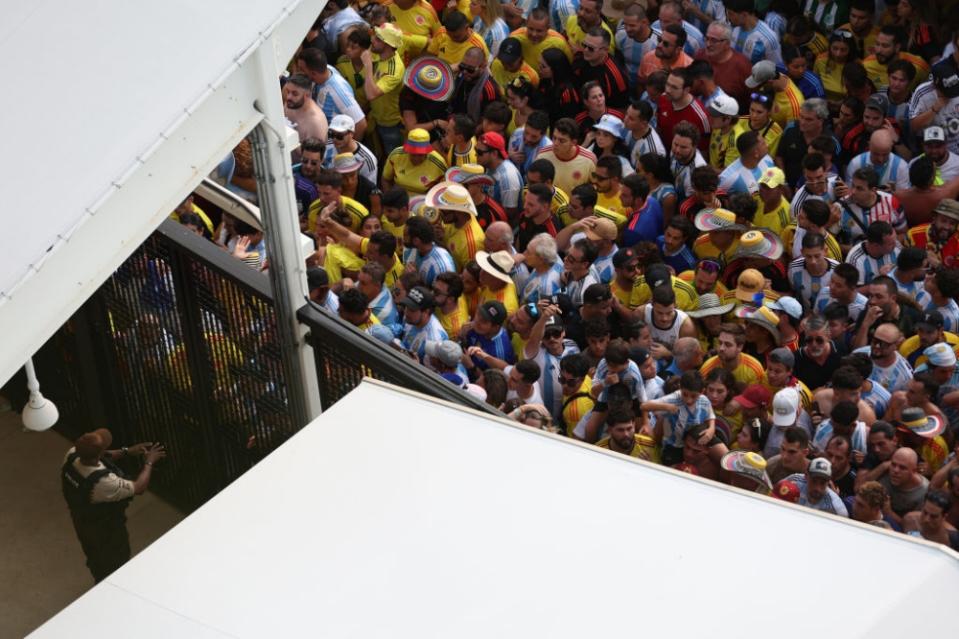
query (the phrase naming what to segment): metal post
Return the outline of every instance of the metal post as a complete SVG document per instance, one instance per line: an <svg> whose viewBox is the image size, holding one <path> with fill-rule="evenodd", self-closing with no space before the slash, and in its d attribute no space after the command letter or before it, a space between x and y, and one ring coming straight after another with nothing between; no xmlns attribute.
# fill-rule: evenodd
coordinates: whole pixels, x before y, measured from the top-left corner
<svg viewBox="0 0 959 639"><path fill-rule="evenodd" d="M257 182L259 208L262 214L268 250L269 270L276 305L277 327L287 373L287 389L293 415L303 426L320 414L321 406L313 353L306 338L307 328L297 321L296 312L308 295L305 261L300 253L300 230L291 165L291 151L284 136L285 122L278 79L280 74L273 40L269 40L252 56L250 63L256 65L259 81L257 107L265 119L254 129L252 141L254 165Z"/></svg>

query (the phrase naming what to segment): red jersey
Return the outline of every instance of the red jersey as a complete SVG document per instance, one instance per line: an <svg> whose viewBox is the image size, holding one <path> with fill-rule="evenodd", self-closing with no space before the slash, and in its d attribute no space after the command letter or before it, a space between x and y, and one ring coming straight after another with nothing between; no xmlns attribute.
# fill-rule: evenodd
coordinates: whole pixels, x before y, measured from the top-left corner
<svg viewBox="0 0 959 639"><path fill-rule="evenodd" d="M925 223L908 229L906 240L907 245L934 251L938 256L943 265L949 268L956 267L959 263L957 259L959 255L959 233L955 233L942 243L935 241L930 234L931 224Z"/></svg>
<svg viewBox="0 0 959 639"><path fill-rule="evenodd" d="M685 108L674 110L671 100L664 94L659 97L657 112L658 131L666 150L670 151L675 128L681 121L690 122L700 133L699 147L701 151L708 152L709 135L710 131L709 117L700 101L694 98Z"/></svg>

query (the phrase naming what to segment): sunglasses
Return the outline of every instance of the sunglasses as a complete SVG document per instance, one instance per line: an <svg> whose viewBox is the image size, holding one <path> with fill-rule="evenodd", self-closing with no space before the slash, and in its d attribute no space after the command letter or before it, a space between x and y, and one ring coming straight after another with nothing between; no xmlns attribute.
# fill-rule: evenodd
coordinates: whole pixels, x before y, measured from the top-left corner
<svg viewBox="0 0 959 639"><path fill-rule="evenodd" d="M563 337L563 330L553 330L547 331L543 334L545 339L555 339Z"/></svg>
<svg viewBox="0 0 959 639"><path fill-rule="evenodd" d="M603 176L595 172L592 172L591 175L592 180L599 181L605 181L610 179L610 177L608 176Z"/></svg>
<svg viewBox="0 0 959 639"><path fill-rule="evenodd" d="M806 339L807 343L813 343L822 344L827 343L827 339L823 337L810 337Z"/></svg>
<svg viewBox="0 0 959 639"><path fill-rule="evenodd" d="M571 386L580 385L582 378L572 377L568 377L561 374L558 376L558 380L562 386Z"/></svg>
<svg viewBox="0 0 959 639"><path fill-rule="evenodd" d="M718 273L721 269L721 264L713 260L707 259L703 259L697 264L697 269L704 271L708 273Z"/></svg>
<svg viewBox="0 0 959 639"><path fill-rule="evenodd" d="M891 342L887 342L877 338L872 338L871 343L873 346L877 346L882 348L886 348L895 345Z"/></svg>
<svg viewBox="0 0 959 639"><path fill-rule="evenodd" d="M491 152L492 148L485 148L475 147L475 149L477 156L486 154Z"/></svg>
<svg viewBox="0 0 959 639"><path fill-rule="evenodd" d="M459 69L464 72L471 74L477 70L476 66L467 65L461 63Z"/></svg>
<svg viewBox="0 0 959 639"><path fill-rule="evenodd" d="M584 43L583 48L586 50L593 52L600 50L600 47Z"/></svg>
<svg viewBox="0 0 959 639"><path fill-rule="evenodd" d="M337 140L341 140L345 138L350 134L346 132L330 132L330 137Z"/></svg>
<svg viewBox="0 0 959 639"><path fill-rule="evenodd" d="M755 101L765 104L769 103L771 100L770 96L760 93L755 92L750 95L750 100Z"/></svg>

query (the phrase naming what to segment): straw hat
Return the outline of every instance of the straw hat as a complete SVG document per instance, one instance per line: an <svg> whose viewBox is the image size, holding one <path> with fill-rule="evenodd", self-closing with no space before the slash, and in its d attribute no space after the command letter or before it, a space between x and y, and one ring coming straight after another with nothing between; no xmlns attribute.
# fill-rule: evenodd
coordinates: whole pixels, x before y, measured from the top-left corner
<svg viewBox="0 0 959 639"><path fill-rule="evenodd" d="M755 269L745 269L739 274L735 291L735 297L740 301L751 304L755 302L755 295L762 293L765 283L765 278L761 272Z"/></svg>
<svg viewBox="0 0 959 639"><path fill-rule="evenodd" d="M754 452L738 451L731 451L722 457L720 463L721 467L728 471L747 477L768 488L771 490L773 486L769 477L766 471L767 463L765 459L759 454Z"/></svg>
<svg viewBox="0 0 959 639"><path fill-rule="evenodd" d="M454 88L454 79L452 70L448 64L439 58L428 56L423 56L411 62L404 72L403 84L418 95L427 99L439 102L446 102L450 97Z"/></svg>
<svg viewBox="0 0 959 639"><path fill-rule="evenodd" d="M412 130L407 134L407 139L403 146L404 151L409 154L418 155L427 155L433 151L433 148L430 141L430 135L425 129L417 128Z"/></svg>
<svg viewBox="0 0 959 639"><path fill-rule="evenodd" d="M767 229L753 229L741 235L738 246L733 258L758 257L774 260L778 259L783 253L783 244L779 237Z"/></svg>
<svg viewBox="0 0 959 639"><path fill-rule="evenodd" d="M346 153L337 154L333 159L333 169L338 173L344 174L347 173L351 173L360 169L363 164L361 160L357 158L353 153L346 152Z"/></svg>
<svg viewBox="0 0 959 639"><path fill-rule="evenodd" d="M933 438L942 433L945 428L945 423L937 416L927 416L922 408L914 407L902 409L901 420L902 426L915 434L925 438Z"/></svg>
<svg viewBox="0 0 959 639"><path fill-rule="evenodd" d="M392 23L385 23L382 25L374 28L375 36L394 49L400 48L403 42L403 31Z"/></svg>
<svg viewBox="0 0 959 639"><path fill-rule="evenodd" d="M445 175L445 180L447 181L465 185L476 184L483 186L493 186L495 182L493 178L485 173L485 168L478 164L467 163L462 165L449 168Z"/></svg>
<svg viewBox="0 0 959 639"><path fill-rule="evenodd" d="M468 213L475 217L477 213L475 205L467 189L460 184L445 181L433 186L426 195L425 205L443 211L455 211Z"/></svg>
<svg viewBox="0 0 959 639"><path fill-rule="evenodd" d="M756 308L744 306L737 309L736 316L739 318L758 325L770 332L777 344L780 340L780 333L778 328L779 318L772 310L765 306L760 306Z"/></svg>
<svg viewBox="0 0 959 639"><path fill-rule="evenodd" d="M475 259L481 269L496 278L504 282L508 283L512 282L511 274L515 264L513 258L506 250L496 252L491 254L484 251L477 251Z"/></svg>
<svg viewBox="0 0 959 639"><path fill-rule="evenodd" d="M698 213L695 218L695 227L701 231L718 231L727 230L740 231L745 230L745 227L737 223L735 214L727 209L718 208L714 209L704 209Z"/></svg>
<svg viewBox="0 0 959 639"><path fill-rule="evenodd" d="M699 296L697 309L685 312L690 316L696 318L717 315L724 315L729 312L734 308L735 304L733 303L722 304L720 299L715 293L707 293Z"/></svg>

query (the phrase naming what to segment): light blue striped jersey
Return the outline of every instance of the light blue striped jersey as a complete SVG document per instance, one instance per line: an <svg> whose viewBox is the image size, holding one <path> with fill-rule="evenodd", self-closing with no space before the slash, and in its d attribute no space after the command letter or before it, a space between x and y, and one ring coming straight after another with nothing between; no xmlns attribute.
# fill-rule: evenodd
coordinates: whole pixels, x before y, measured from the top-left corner
<svg viewBox="0 0 959 639"><path fill-rule="evenodd" d="M891 398L891 393L885 388L877 384L872 384L868 392L860 392L860 399L872 407L878 419L882 419L889 406Z"/></svg>
<svg viewBox="0 0 959 639"><path fill-rule="evenodd" d="M800 490L800 497L798 503L804 506L825 512L835 514L844 517L848 517L848 511L839 495L831 488L826 487L826 495L815 504L808 502L807 481L805 473L796 473L785 478L795 483Z"/></svg>
<svg viewBox="0 0 959 639"><path fill-rule="evenodd" d="M392 298L389 288L383 286L379 294L368 305L371 311L377 318L381 324L393 331L394 337L399 337L403 330L403 324Z"/></svg>
<svg viewBox="0 0 959 639"><path fill-rule="evenodd" d="M674 178L674 182L678 198L678 203L680 203L692 194L691 176L693 169L707 164L698 148L693 159L689 164L682 164L674 157L670 159L670 167Z"/></svg>
<svg viewBox="0 0 959 639"><path fill-rule="evenodd" d="M799 300L805 310L811 309L822 289L828 286L834 269L840 263L827 257L827 270L823 275L817 276L812 275L806 268L806 258L797 258L790 263L788 271L788 279L795 298Z"/></svg>
<svg viewBox="0 0 959 639"><path fill-rule="evenodd" d="M891 183L895 185L895 190L904 190L910 188L910 184L908 172L908 162L894 153L890 153L888 160L883 164L876 164L871 161L871 153L867 151L856 156L849 162L847 169L846 184L851 185L853 173L862 168L871 167L879 174L879 184L883 185Z"/></svg>
<svg viewBox="0 0 959 639"><path fill-rule="evenodd" d="M831 419L827 418L821 422L812 440L813 447L820 452L824 452L829 441L833 434L834 430ZM852 446L854 451L861 452L865 455L868 451L866 441L868 433L868 429L865 423L861 421L857 421L851 437Z"/></svg>
<svg viewBox="0 0 959 639"><path fill-rule="evenodd" d="M579 5L579 0L551 0L548 7L551 28L560 33L565 34L565 26L569 18L577 13Z"/></svg>
<svg viewBox="0 0 959 639"><path fill-rule="evenodd" d="M522 193L524 181L519 170L511 160L506 159L491 173L494 183L492 197L506 209L516 208L520 207L520 198Z"/></svg>
<svg viewBox="0 0 959 639"><path fill-rule="evenodd" d="M430 252L425 255L420 255L418 251L413 250L408 258L406 263L413 263L426 285L431 286L437 275L446 272L456 272L456 268L455 263L450 253L444 248L434 245Z"/></svg>
<svg viewBox="0 0 959 639"><path fill-rule="evenodd" d="M873 371L868 378L876 385L882 386L891 393L900 390L906 390L909 382L912 378L914 373L913 368L903 356L897 352L895 361L890 366L881 367L873 360ZM870 345L854 349L853 353L861 353L869 356L871 352Z"/></svg>
<svg viewBox="0 0 959 639"><path fill-rule="evenodd" d="M918 301L920 296L925 293L924 284L924 279L910 282L904 282L899 279L898 267L891 270L887 275L895 281L901 292L905 293Z"/></svg>
<svg viewBox="0 0 959 639"><path fill-rule="evenodd" d="M682 448L684 444L683 439L685 433L693 427L715 419L715 415L712 406L705 394L700 394L695 405L691 408L683 401L680 389L656 400L680 407L678 413L662 413L658 419L662 419L663 429L663 444L677 448Z"/></svg>
<svg viewBox="0 0 959 639"><path fill-rule="evenodd" d="M631 163L634 167L639 165L639 158L648 153L654 153L663 157L668 155L660 136L651 124L646 133L639 139L634 138L632 131L627 130L625 140L626 147L631 149L630 154Z"/></svg>
<svg viewBox="0 0 959 639"><path fill-rule="evenodd" d="M487 27L480 16L476 16L472 25L473 30L483 38L487 46L490 53L490 60L496 59L500 44L505 38L509 37L510 30L505 21L501 18L497 18L492 25Z"/></svg>
<svg viewBox="0 0 959 639"><path fill-rule="evenodd" d="M944 330L953 333L959 333L959 305L954 299L948 299L945 306L936 306L931 295L922 288L920 288L916 296L916 301L925 312L937 311L943 316L944 322Z"/></svg>
<svg viewBox="0 0 959 639"><path fill-rule="evenodd" d="M425 345L427 341L443 341L449 339L448 335L440 322L435 316L431 315L429 320L424 327L416 327L408 323L404 325L402 341L403 346L408 350L416 354L422 361L425 356Z"/></svg>
<svg viewBox="0 0 959 639"><path fill-rule="evenodd" d="M525 177L529 166L534 161L536 156L541 149L552 144L551 139L546 134L542 135L538 144L534 146L529 146L525 145L524 140L525 127L518 127L510 137L507 148L509 153L522 152L526 156L521 166L516 167L520 170L521 176Z"/></svg>
<svg viewBox="0 0 959 639"><path fill-rule="evenodd" d="M867 297L857 291L854 300L851 304L846 305L848 310L850 319L853 321L857 320L859 315L865 307L868 301ZM815 312L821 314L829 303L837 301L830 297L828 286L824 286L820 291L815 301Z"/></svg>
<svg viewBox="0 0 959 639"><path fill-rule="evenodd" d="M627 80L631 89L634 89L638 81L638 75L643 56L650 51L654 51L659 41L660 34L659 30L653 30L649 37L642 43L628 36L624 26L620 24L615 33L614 39L617 51L622 53L627 72Z"/></svg>
<svg viewBox="0 0 959 639"><path fill-rule="evenodd" d="M529 273L524 282L520 294L522 303L535 303L539 300L561 292L562 288L562 284L561 279L563 271L563 263L558 259L546 272L540 273L533 271Z"/></svg>
<svg viewBox="0 0 959 639"><path fill-rule="evenodd" d="M321 108L329 121L337 114L344 114L349 116L357 123L365 118L365 114L356 100L352 87L334 66L328 65L330 76L325 83L314 85L313 97L315 101Z"/></svg>
<svg viewBox="0 0 959 639"><path fill-rule="evenodd" d="M710 17L710 22L717 21L727 23L725 8L721 0L692 0L691 4L699 8L705 14ZM709 24L701 20L697 17L691 17L689 22L704 34L708 28Z"/></svg>
<svg viewBox="0 0 959 639"><path fill-rule="evenodd" d="M724 191L730 196L737 193L747 193L754 196L758 195L759 189L758 180L765 170L775 166L774 161L767 153L759 162L755 168L745 168L740 157L720 173L720 181L719 188Z"/></svg>
<svg viewBox="0 0 959 639"><path fill-rule="evenodd" d="M782 63L780 46L778 36L767 24L760 20L752 30L747 30L743 27L736 27L732 34L732 46L738 51L742 53L754 64L762 60L769 60L775 63Z"/></svg>
<svg viewBox="0 0 959 639"><path fill-rule="evenodd" d="M638 367L634 361L630 360L626 369L622 372L618 373L619 383L625 384L630 393L630 400L637 400L641 403L647 401L645 389L645 383ZM603 382L609 373L608 365L604 357L597 366L596 372L593 377L594 385ZM597 401L601 403L608 403L608 388L604 387L597 398Z"/></svg>
<svg viewBox="0 0 959 639"><path fill-rule="evenodd" d="M537 382L544 404L556 421L561 418L563 395L563 390L559 381L560 363L564 356L581 352L573 340L563 339L563 351L558 355L553 355L541 346L533 359L540 367L542 373L538 382Z"/></svg>
<svg viewBox="0 0 959 639"><path fill-rule="evenodd" d="M598 274L601 282L605 284L609 284L615 276L615 269L613 265L613 258L618 248L614 245L612 250L608 255L597 257L592 266Z"/></svg>
<svg viewBox="0 0 959 639"><path fill-rule="evenodd" d="M874 258L867 253L865 249L865 239L850 249L845 261L855 266L860 274L859 286L867 284L880 274L880 269L887 265L895 265L900 250L898 246L893 252L882 256L878 258Z"/></svg>

